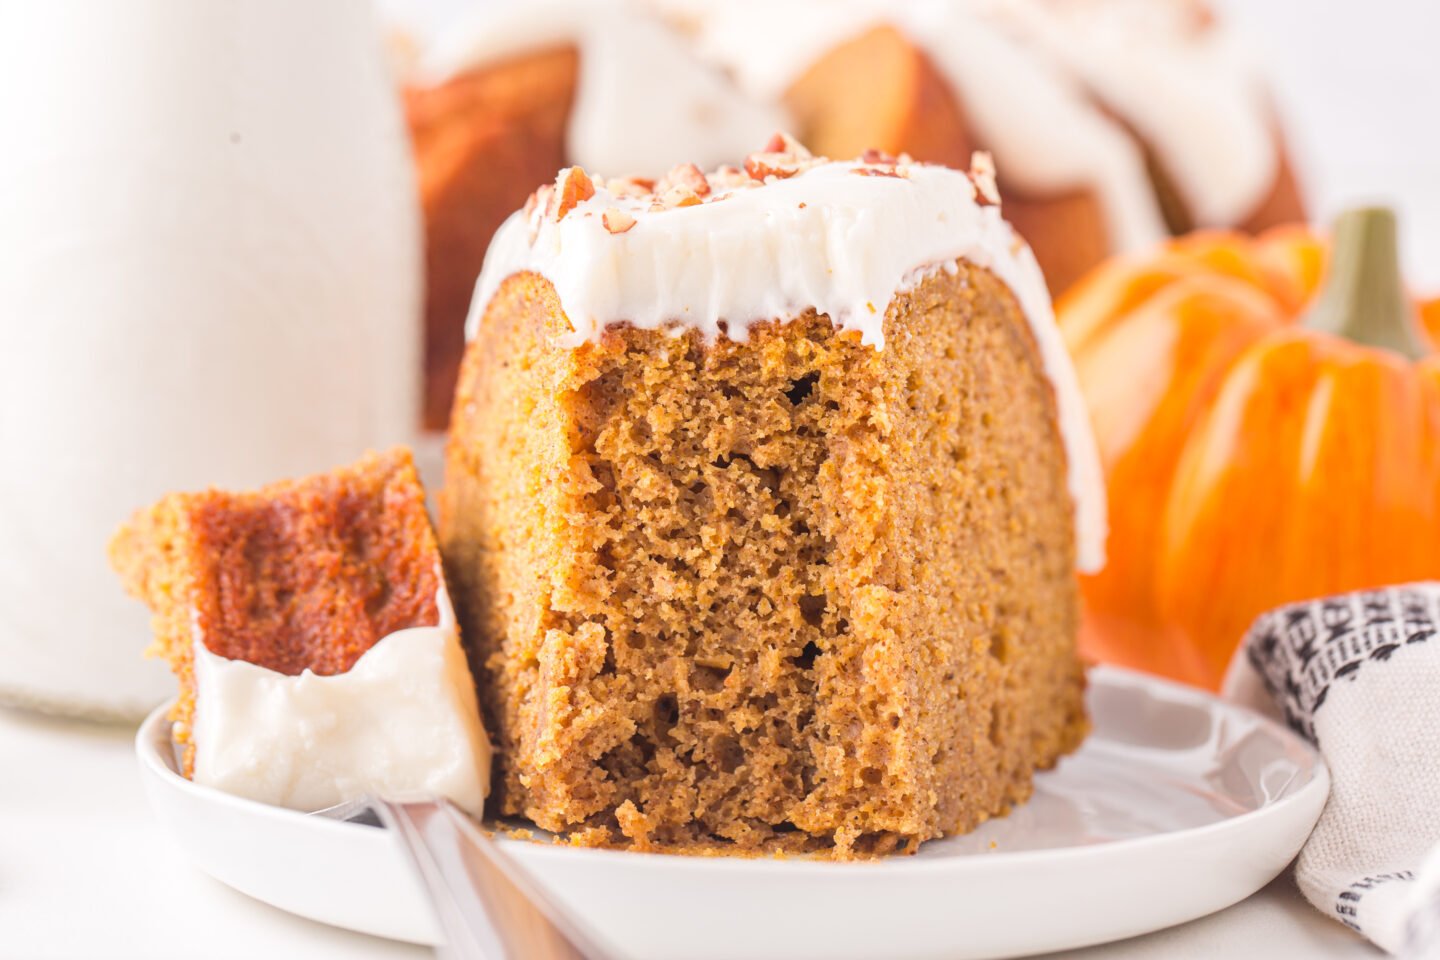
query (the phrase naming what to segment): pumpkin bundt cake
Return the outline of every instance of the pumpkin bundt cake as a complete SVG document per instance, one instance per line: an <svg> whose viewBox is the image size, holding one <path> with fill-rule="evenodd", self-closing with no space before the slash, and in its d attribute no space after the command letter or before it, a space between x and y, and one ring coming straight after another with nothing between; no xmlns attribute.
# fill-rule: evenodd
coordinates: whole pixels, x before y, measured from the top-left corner
<svg viewBox="0 0 1440 960"><path fill-rule="evenodd" d="M493 242L477 290L448 445L439 537L497 750L497 807L585 844L712 852L815 851L845 857L914 849L925 839L968 830L1029 796L1032 776L1078 745L1085 734L1075 569L1098 567L1104 544L1104 497L1093 440L1036 261L1004 221L984 162L968 173L874 154L850 163L822 161L780 136L765 151L709 175L687 164L658 181L593 179L572 166L507 221Z"/></svg>
<svg viewBox="0 0 1440 960"><path fill-rule="evenodd" d="M174 740L183 750L182 771L195 781L257 800L304 810L323 808L371 792L435 792L479 815L489 778L489 745L481 728L475 690L456 627L422 490L408 451L398 449L322 475L274 484L254 493L202 492L170 495L135 516L113 539L109 554L127 589L154 611L155 652L168 660L180 683L180 695L171 713Z"/></svg>
<svg viewBox="0 0 1440 960"><path fill-rule="evenodd" d="M438 428L446 422L463 342L461 327L487 243L505 215L561 165L608 170L640 169L692 160L704 165L732 161L771 130L784 127L829 156L853 156L870 147L962 167L975 149L991 151L1003 173L1008 219L1032 246L1055 293L1114 251L1144 248L1166 235L1200 227L1259 228L1304 217L1269 98L1235 33L1198 0L730 0L532 3L527 0L453 32L420 59L407 93L427 223L426 425Z"/></svg>

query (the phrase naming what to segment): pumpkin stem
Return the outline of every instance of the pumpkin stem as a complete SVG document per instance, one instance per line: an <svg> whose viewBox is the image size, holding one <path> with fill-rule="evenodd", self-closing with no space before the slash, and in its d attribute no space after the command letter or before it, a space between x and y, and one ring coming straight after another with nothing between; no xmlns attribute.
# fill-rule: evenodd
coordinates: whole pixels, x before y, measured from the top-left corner
<svg viewBox="0 0 1440 960"><path fill-rule="evenodd" d="M1401 279L1395 214L1387 208L1362 208L1346 211L1338 217L1334 226L1331 258L1327 276L1320 293L1303 322L1306 327L1340 336L1359 344L1391 350L1415 361L1429 353L1417 332L1417 320Z"/></svg>

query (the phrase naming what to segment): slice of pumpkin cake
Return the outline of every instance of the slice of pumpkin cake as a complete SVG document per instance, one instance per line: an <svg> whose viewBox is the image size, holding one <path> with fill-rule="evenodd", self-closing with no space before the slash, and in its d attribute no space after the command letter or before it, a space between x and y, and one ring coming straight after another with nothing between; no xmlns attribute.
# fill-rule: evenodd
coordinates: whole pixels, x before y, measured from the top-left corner
<svg viewBox="0 0 1440 960"><path fill-rule="evenodd" d="M583 843L694 851L816 850L843 857L914 849L924 839L967 830L1029 797L1032 775L1076 747L1085 734L1075 569L1101 563L1105 504L1093 438L1034 257L1001 217L987 163L968 173L871 153L856 162L826 162L780 136L739 168L678 168L659 181L595 179L567 168L499 231L479 281L450 434L440 522L441 544L498 748L498 807Z"/></svg>
<svg viewBox="0 0 1440 960"><path fill-rule="evenodd" d="M128 590L154 610L155 651L167 659L180 682L180 695L171 714L174 740L183 748L183 773L197 782L266 802L308 811L372 793L440 793L476 815L481 813L489 777L490 754L420 484L409 451L397 449L321 475L277 483L252 493L173 493L135 516L110 543L111 560Z"/></svg>

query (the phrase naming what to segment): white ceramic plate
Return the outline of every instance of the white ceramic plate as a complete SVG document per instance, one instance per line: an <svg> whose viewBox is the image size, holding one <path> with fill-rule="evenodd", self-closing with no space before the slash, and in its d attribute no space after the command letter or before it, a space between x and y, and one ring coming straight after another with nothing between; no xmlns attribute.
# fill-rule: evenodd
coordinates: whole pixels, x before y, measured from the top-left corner
<svg viewBox="0 0 1440 960"><path fill-rule="evenodd" d="M1313 748L1281 726L1197 691L1112 667L1092 670L1089 704L1096 729L1080 751L1038 778L1030 803L966 836L928 842L915 856L868 863L678 857L580 849L508 839L506 849L621 957L709 960L757 958L834 960L1009 957L1107 942L1171 926L1221 909L1259 890L1286 866L1310 832L1328 795L1329 775ZM403 852L386 830L306 816L199 787L176 774L164 707L149 716L136 738L145 784L157 814L204 871L242 892L285 910L337 926L397 939L433 944L439 932Z"/></svg>

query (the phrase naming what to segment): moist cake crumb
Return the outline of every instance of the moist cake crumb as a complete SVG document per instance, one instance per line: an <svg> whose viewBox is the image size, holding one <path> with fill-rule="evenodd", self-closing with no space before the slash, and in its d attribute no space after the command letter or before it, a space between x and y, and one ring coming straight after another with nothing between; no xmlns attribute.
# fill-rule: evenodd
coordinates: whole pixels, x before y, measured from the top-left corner
<svg viewBox="0 0 1440 960"><path fill-rule="evenodd" d="M499 758L494 798L499 814L523 816L575 843L710 854L809 852L852 858L913 851L925 839L969 830L1030 796L1032 775L1078 745L1086 732L1082 672L1074 647L1078 613L1074 518L1054 393L1015 295L988 270L961 259L893 298L884 316L885 348L878 351L816 312L750 325L746 341L614 324L579 346L556 346L574 332L551 282L535 273L512 274L489 301L461 368L441 503L440 540Z"/></svg>

